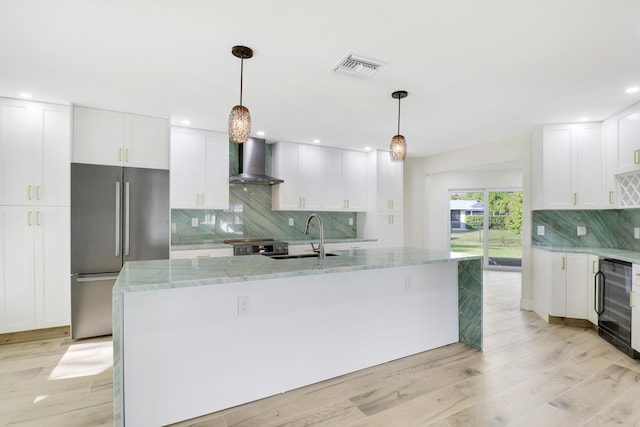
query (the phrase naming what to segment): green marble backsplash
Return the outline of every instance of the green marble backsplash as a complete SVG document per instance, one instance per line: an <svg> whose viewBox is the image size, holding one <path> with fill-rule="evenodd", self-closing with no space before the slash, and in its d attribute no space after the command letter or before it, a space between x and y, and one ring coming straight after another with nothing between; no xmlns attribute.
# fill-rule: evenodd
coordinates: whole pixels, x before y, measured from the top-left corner
<svg viewBox="0 0 640 427"><path fill-rule="evenodd" d="M545 246L596 247L613 248L640 251L640 239L634 239L634 227L640 227L640 209L625 209L623 210L544 210L532 212L532 240L534 245ZM577 237L577 226L585 226L587 235ZM541 237L537 232L538 226L545 226L545 234Z"/></svg>
<svg viewBox="0 0 640 427"><path fill-rule="evenodd" d="M271 211L272 201L271 185L230 185L230 206L229 210L171 209L171 244L189 244L221 242L226 239L261 238L271 238L285 241L318 238L318 227L314 220L309 236L304 236L304 228L310 212L286 211ZM353 212L319 212L323 222L325 238L355 238L357 234L357 214ZM229 146L230 158L230 174L238 174L238 147L231 142ZM271 174L271 146L267 143L266 152L266 173ZM197 218L198 226L192 227L192 218ZM294 226L289 226L289 218L293 218Z"/></svg>

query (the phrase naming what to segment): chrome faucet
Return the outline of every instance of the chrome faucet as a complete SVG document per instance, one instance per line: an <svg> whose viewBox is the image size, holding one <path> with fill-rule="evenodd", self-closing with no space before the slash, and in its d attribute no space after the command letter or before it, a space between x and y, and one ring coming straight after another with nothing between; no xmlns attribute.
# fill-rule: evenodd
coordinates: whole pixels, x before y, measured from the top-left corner
<svg viewBox="0 0 640 427"><path fill-rule="evenodd" d="M317 220L319 226L320 232L320 241L318 247L314 247L313 242L311 243L312 249L313 247L314 252L318 253L318 259L325 259L325 253L323 237L323 224L321 219L316 213L312 213L307 220L305 230L305 234L309 234L310 221L314 218Z"/></svg>

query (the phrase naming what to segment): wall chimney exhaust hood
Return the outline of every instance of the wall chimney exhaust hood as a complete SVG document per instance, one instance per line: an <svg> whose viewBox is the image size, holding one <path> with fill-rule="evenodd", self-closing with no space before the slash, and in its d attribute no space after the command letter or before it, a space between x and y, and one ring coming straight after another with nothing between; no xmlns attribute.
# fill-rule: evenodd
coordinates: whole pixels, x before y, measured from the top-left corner
<svg viewBox="0 0 640 427"><path fill-rule="evenodd" d="M230 184L260 184L271 185L283 183L284 180L265 175L265 149L266 143L265 139L254 138L250 138L244 143L238 145L239 153L239 174L229 178Z"/></svg>

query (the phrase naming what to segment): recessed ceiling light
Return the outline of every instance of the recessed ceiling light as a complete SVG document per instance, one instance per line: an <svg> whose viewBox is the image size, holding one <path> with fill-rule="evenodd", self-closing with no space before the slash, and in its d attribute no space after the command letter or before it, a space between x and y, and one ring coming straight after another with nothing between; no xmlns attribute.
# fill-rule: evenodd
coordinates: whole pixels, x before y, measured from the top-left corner
<svg viewBox="0 0 640 427"><path fill-rule="evenodd" d="M321 142L320 141L319 139L313 139L313 143L317 144Z"/></svg>
<svg viewBox="0 0 640 427"><path fill-rule="evenodd" d="M590 120L589 117L582 117L579 119L581 122L585 122Z"/></svg>
<svg viewBox="0 0 640 427"><path fill-rule="evenodd" d="M191 121L189 120L183 120L182 119L181 124L186 125L190 125L191 123Z"/></svg>
<svg viewBox="0 0 640 427"><path fill-rule="evenodd" d="M365 147L364 148L365 151L370 151L371 149L371 147L367 146Z"/></svg>
<svg viewBox="0 0 640 427"><path fill-rule="evenodd" d="M29 93L20 93L20 97L29 99L33 97L33 95Z"/></svg>
<svg viewBox="0 0 640 427"><path fill-rule="evenodd" d="M265 132L263 131L258 131L257 134L259 136L264 136L265 134Z"/></svg>
<svg viewBox="0 0 640 427"><path fill-rule="evenodd" d="M635 93L639 91L640 91L640 87L636 86L631 87L627 88L625 92L628 93Z"/></svg>

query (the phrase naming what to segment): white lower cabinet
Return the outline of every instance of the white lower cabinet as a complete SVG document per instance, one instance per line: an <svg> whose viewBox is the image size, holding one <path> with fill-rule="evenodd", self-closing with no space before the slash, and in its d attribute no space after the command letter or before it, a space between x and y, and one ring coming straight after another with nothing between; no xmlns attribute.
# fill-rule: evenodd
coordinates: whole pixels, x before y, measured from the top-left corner
<svg viewBox="0 0 640 427"><path fill-rule="evenodd" d="M631 309L631 345L633 349L640 352L640 264L632 264L632 271L633 273L632 278Z"/></svg>
<svg viewBox="0 0 640 427"><path fill-rule="evenodd" d="M589 319L589 309L593 307L589 295L593 290L594 275L597 270L597 258L591 255L578 253L552 252L534 248L533 252L534 268L534 309L543 319L548 320L548 316L565 317L577 319Z"/></svg>
<svg viewBox="0 0 640 427"><path fill-rule="evenodd" d="M0 306L0 333L69 325L70 317L70 274L69 207L1 206L0 211L0 270L4 273L0 277L0 288L3 296Z"/></svg>

